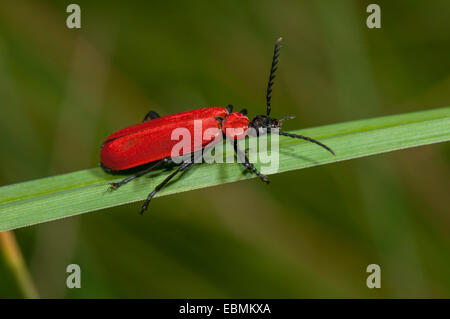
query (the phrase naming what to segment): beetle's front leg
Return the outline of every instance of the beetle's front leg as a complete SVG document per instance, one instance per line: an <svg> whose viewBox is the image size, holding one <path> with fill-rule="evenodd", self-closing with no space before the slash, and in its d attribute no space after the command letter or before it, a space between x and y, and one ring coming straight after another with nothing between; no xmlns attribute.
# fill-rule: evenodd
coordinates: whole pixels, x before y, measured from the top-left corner
<svg viewBox="0 0 450 319"><path fill-rule="evenodd" d="M233 143L234 149L239 160L240 158L241 162L241 164L248 170L254 173L264 182L268 184L270 183L269 179L264 175L258 171L256 167L251 163L249 161L245 153L240 150L237 143L237 140L234 140Z"/></svg>

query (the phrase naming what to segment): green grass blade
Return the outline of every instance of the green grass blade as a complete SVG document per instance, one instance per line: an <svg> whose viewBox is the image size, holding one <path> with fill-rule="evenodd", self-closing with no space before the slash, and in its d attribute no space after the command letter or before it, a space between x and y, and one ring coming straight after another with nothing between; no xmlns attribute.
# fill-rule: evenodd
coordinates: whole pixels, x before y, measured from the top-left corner
<svg viewBox="0 0 450 319"><path fill-rule="evenodd" d="M336 124L315 128L292 131L318 139L331 147L336 153L335 157L313 144L280 136L280 165L278 171L270 171L271 174L298 169L412 147L450 140L450 107L432 110ZM132 202L143 200L151 190L170 173L166 171L157 171L148 178L144 177L133 181L116 191L110 191L108 185L111 181L118 181L124 177L105 174L99 167L85 170L21 183L0 187L0 231L4 231ZM255 177L249 174L244 174L241 165L235 164L210 164L196 165L176 182L169 185L156 195L161 196Z"/></svg>

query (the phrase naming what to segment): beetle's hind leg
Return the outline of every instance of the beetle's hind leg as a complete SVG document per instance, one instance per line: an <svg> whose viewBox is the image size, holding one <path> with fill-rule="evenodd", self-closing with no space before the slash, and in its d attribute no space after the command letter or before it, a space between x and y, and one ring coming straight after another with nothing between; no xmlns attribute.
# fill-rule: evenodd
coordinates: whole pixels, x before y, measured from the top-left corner
<svg viewBox="0 0 450 319"><path fill-rule="evenodd" d="M190 162L185 162L180 165L176 170L167 177L159 184L155 187L155 188L148 196L143 205L141 209L140 214L143 214L147 209L151 200L157 192L161 189L174 177L179 173L187 170L192 167L195 163L194 161Z"/></svg>
<svg viewBox="0 0 450 319"><path fill-rule="evenodd" d="M189 154L190 159L182 163L177 169L164 179L161 183L157 185L154 189L148 196L143 205L141 209L140 214L142 214L146 211L148 207L150 202L157 192L163 188L167 183L179 173L186 171L192 167L199 162L198 160L202 159L204 152L208 150L213 147L214 147L215 143L213 143L208 145L203 149L199 151Z"/></svg>
<svg viewBox="0 0 450 319"><path fill-rule="evenodd" d="M153 111L149 111L144 118L142 122L146 122L146 121L155 119L160 117L160 116L157 112Z"/></svg>
<svg viewBox="0 0 450 319"><path fill-rule="evenodd" d="M179 173L186 171L192 167L198 162L198 160L202 158L205 151L209 150L211 148L216 144L210 144L204 148L205 149L190 154L190 159L182 163L177 169L164 179L161 183L157 185L154 189L148 196L143 205L141 209L140 214L142 214L146 211L148 207L150 202L157 192L163 188L167 183Z"/></svg>
<svg viewBox="0 0 450 319"><path fill-rule="evenodd" d="M134 179L142 176L146 174L160 166L160 165L166 163L168 163L172 160L168 157L166 157L147 168L138 172L134 175L128 177L118 182L111 183L110 185L112 189L117 189L127 183Z"/></svg>

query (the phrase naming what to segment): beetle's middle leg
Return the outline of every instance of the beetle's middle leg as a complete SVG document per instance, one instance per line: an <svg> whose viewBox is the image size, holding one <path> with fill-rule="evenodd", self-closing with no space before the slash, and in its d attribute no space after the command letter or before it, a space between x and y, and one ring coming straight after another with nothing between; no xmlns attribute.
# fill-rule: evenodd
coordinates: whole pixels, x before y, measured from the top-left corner
<svg viewBox="0 0 450 319"><path fill-rule="evenodd" d="M146 121L155 119L160 117L160 116L157 112L153 111L149 111L144 118L142 122L146 122Z"/></svg>
<svg viewBox="0 0 450 319"><path fill-rule="evenodd" d="M118 188L134 179L142 176L148 173L158 167L162 164L168 163L171 161L170 157L167 157L157 162L153 165L143 170L138 172L134 175L128 177L124 179L119 182L115 182L110 184L112 189L118 189Z"/></svg>

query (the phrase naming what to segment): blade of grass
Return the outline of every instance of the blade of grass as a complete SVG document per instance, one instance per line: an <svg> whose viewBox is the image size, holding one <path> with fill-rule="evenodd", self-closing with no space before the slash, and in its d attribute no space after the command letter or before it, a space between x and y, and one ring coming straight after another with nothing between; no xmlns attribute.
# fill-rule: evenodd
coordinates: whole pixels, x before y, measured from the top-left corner
<svg viewBox="0 0 450 319"><path fill-rule="evenodd" d="M336 153L335 157L313 144L280 136L279 169L266 172L272 174L371 155L396 150L450 140L450 107L431 110L329 125L315 128L293 131L318 139L331 147ZM109 191L109 182L118 181L124 177L105 174L99 167L81 171L0 187L0 231L13 229L132 202L143 200L152 189L171 172L165 171L157 171L148 178L140 178L115 191ZM240 164L204 164L195 166L175 183L171 183L156 196L161 196L255 177L250 174L244 174Z"/></svg>

